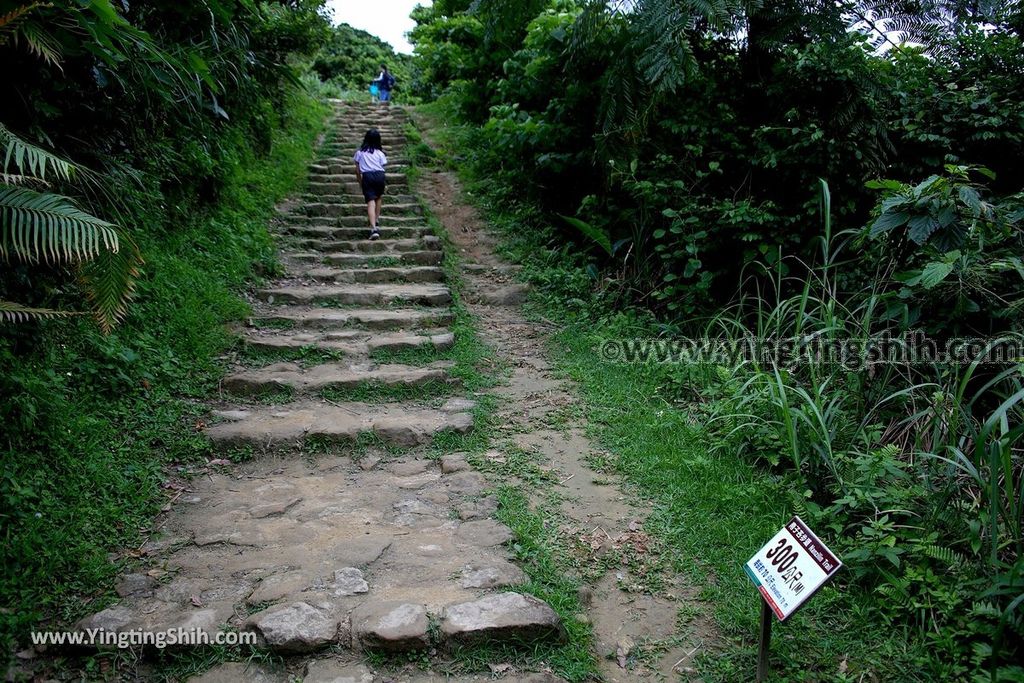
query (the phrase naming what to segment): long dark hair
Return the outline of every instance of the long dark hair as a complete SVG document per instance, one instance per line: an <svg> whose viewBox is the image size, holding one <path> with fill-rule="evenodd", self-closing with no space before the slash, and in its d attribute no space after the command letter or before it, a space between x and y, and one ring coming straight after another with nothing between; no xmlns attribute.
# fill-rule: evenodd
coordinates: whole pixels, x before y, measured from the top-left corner
<svg viewBox="0 0 1024 683"><path fill-rule="evenodd" d="M382 150L382 144L380 132L374 128L367 131L365 135L360 150L366 152L371 152L375 150Z"/></svg>

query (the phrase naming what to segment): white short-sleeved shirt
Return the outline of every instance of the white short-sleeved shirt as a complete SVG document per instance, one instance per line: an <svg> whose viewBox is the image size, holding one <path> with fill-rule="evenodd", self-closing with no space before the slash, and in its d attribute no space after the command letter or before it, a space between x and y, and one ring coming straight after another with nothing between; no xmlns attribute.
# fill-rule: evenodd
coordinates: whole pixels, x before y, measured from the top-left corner
<svg viewBox="0 0 1024 683"><path fill-rule="evenodd" d="M359 150L354 155L353 160L358 166L360 171L364 173L371 172L383 172L387 163L387 158L384 152L380 150L365 151Z"/></svg>

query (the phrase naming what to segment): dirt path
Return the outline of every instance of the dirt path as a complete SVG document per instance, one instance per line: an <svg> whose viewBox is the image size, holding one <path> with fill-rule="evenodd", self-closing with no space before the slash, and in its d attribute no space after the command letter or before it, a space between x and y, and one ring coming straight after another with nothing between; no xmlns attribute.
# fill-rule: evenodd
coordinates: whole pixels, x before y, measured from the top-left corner
<svg viewBox="0 0 1024 683"><path fill-rule="evenodd" d="M584 434L585 425L574 419L562 420L553 428L549 419L551 413L572 414L568 408L578 402L571 382L553 372L549 359L549 325L527 320L518 304L526 297L525 287L515 282L516 267L503 264L496 255L496 241L476 211L465 200L452 173L436 171L425 173L417 189L446 228L462 259L468 309L478 320L479 334L513 370L507 386L497 391L504 399L498 420L506 426L495 450L525 449L557 472L560 507L559 531L568 551L575 553L581 567L587 615L593 626L601 674L607 682L696 678L690 661L717 638L714 627L701 608L694 617L695 590L660 566L657 545L643 532L643 521L651 511L635 499L624 496L614 478L587 466L601 451ZM538 504L549 491L532 492ZM649 590L655 574L659 585L656 591Z"/></svg>

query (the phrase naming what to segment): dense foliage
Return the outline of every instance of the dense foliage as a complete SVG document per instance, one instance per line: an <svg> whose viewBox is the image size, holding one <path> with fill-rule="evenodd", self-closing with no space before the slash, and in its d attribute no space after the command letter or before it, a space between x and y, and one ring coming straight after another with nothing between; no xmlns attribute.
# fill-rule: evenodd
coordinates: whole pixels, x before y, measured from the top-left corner
<svg viewBox="0 0 1024 683"><path fill-rule="evenodd" d="M1024 300L1024 194L1024 51L1020 2L843 3L819 2L748 3L647 0L624 11L615 3L551 0L511 3L440 0L416 11L414 83L423 97L438 98L473 130L455 154L472 167L491 201L542 232L554 257L585 266L586 277L567 273L535 282L602 323L611 305L656 314L657 321L634 329L721 339L851 340L862 348L918 332L940 343L963 336L1020 338ZM829 535L848 561L846 588L876 594L871 619L913 626L935 647L934 675L961 680L981 672L1016 681L1024 623L1024 463L1020 448L1024 406L1019 362L805 363L788 358L679 363L664 371L663 394L702 416L716 438L719 458L739 453L789 482L794 498L787 504Z"/></svg>
<svg viewBox="0 0 1024 683"><path fill-rule="evenodd" d="M318 0L211 0L164 3L58 0L44 3L0 2L0 52L6 96L0 104L0 149L5 159L0 184L0 300L8 302L0 332L0 538L0 602L15 609L0 610L0 646L7 657L11 643L41 618L63 623L81 614L85 602L106 596L118 565L106 553L139 542L162 503L163 466L187 462L205 453L194 400L215 386L219 356L232 341L223 324L243 316L246 309L234 292L250 279L275 267L266 221L275 202L299 182L323 114L299 85L304 65L331 30ZM107 335L88 317L68 314L84 311L83 290L96 309Z"/></svg>
<svg viewBox="0 0 1024 683"><path fill-rule="evenodd" d="M341 24L333 28L330 37L317 54L313 62L313 69L324 83L345 90L366 91L371 81L379 74L381 65L386 65L396 79L396 95L402 92L408 82L410 55L397 55L389 44L368 33L345 24Z"/></svg>

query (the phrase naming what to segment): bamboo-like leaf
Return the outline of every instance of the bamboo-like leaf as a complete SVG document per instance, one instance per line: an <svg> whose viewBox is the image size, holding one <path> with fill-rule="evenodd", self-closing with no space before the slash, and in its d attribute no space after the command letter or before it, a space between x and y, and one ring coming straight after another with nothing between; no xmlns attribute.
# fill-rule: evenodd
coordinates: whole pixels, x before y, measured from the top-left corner
<svg viewBox="0 0 1024 683"><path fill-rule="evenodd" d="M95 258L103 251L115 252L119 251L119 237L115 225L81 211L66 197L50 193L41 193L24 187L0 187L0 257L7 259L13 257L30 262L46 261L67 263Z"/></svg>
<svg viewBox="0 0 1024 683"><path fill-rule="evenodd" d="M69 181L78 169L75 165L37 146L23 140L17 136L0 123L0 145L3 151L3 165L2 169L5 175L12 172L11 166L13 161L13 170L16 174L32 176L45 182L47 173L51 172L60 180Z"/></svg>
<svg viewBox="0 0 1024 683"><path fill-rule="evenodd" d="M0 300L0 322L9 323L20 323L35 319L42 319L62 317L67 317L81 314L74 312L62 311L51 309L30 307L10 301Z"/></svg>

